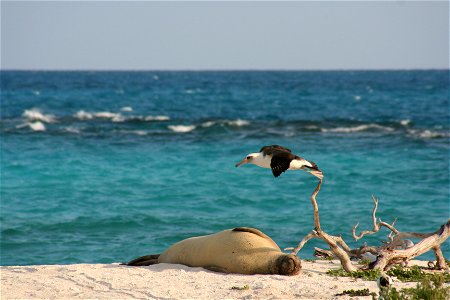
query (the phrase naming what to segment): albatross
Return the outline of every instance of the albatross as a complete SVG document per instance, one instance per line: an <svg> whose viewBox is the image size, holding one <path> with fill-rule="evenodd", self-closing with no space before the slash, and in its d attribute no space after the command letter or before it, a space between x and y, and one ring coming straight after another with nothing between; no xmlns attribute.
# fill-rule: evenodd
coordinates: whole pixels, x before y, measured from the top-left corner
<svg viewBox="0 0 450 300"><path fill-rule="evenodd" d="M277 145L270 146L263 146L258 153L250 153L240 162L235 165L237 167L248 163L256 165L263 168L271 168L274 176L278 177L287 170L305 170L321 180L323 179L323 173L320 171L315 163L307 160L292 153L290 149Z"/></svg>

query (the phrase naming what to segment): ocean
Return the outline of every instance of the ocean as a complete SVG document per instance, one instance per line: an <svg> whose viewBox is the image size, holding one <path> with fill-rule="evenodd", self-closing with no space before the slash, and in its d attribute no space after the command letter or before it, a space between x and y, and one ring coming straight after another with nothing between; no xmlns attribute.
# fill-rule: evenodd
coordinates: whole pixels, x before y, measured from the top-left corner
<svg viewBox="0 0 450 300"><path fill-rule="evenodd" d="M379 199L378 217L387 222L393 222L400 231L433 232L449 219L449 141L449 71L277 71L169 72L161 71L131 72L84 72L1 71L1 220L1 265L19 265L123 262L142 255L160 252L175 242L188 237L207 234L239 226L256 227L272 237L282 248L293 247L313 228L313 215L310 196L318 180L304 171L288 171L275 179L269 170L250 165L235 168L235 163L266 145L278 144L290 148L296 154L316 163L324 174L324 183L318 197L322 227L328 233L342 236L350 246L357 247L363 244L378 245L388 237L386 228L355 243L351 235L352 227L358 222L360 229L371 229L372 194ZM328 248L324 242L312 239L299 254L300 258L312 258L314 247ZM448 259L450 248L448 241L442 250ZM420 258L433 259L431 251Z"/></svg>

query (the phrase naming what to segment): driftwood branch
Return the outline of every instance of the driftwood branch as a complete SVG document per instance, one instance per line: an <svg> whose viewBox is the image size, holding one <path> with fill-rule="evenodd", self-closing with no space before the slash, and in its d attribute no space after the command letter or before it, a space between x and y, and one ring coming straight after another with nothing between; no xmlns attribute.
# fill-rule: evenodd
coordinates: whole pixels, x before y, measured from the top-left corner
<svg viewBox="0 0 450 300"><path fill-rule="evenodd" d="M381 222L381 218L377 224L376 213L378 206L378 199L376 199L372 194L372 198L374 202L374 207L372 213L373 226L373 230L367 230L363 231L358 235L356 235L356 228L358 227L359 223L358 223L354 226L352 230L352 234L354 238L356 241L360 239L366 235L371 234L377 233L381 228L382 226L386 227L391 230L391 234L392 232L396 234L399 232L395 229L394 225L396 220L395 219L392 225L382 221Z"/></svg>
<svg viewBox="0 0 450 300"><path fill-rule="evenodd" d="M314 222L315 230L311 231L298 245L292 252L296 255L309 240L313 238L319 238L325 241L328 245L333 254L340 260L341 264L346 271L349 272L356 270L356 267L351 263L350 258L346 251L340 247L340 245L349 249L345 243L340 236L333 236L328 234L321 229L320 222L318 205L316 199L317 194L320 190L322 183L321 179L311 196L311 202L313 206L314 214Z"/></svg>
<svg viewBox="0 0 450 300"><path fill-rule="evenodd" d="M442 228L447 227L449 223L445 224L437 231L432 233L401 232L394 227L395 221L391 225L380 220L377 224L376 212L378 207L378 200L372 194L372 198L374 202L374 207L372 212L373 230L368 230L362 231L358 236L356 233L357 224L353 227L352 232L353 237L358 240L366 235L373 234L379 231L383 226L388 228L391 231L388 236L389 240L386 244L380 247L372 247L369 252L378 256L377 261L373 264L373 268L383 269L392 264L400 262L406 262L430 250L434 250L437 262L436 267L440 269L448 269L440 248L440 244L448 238L448 229L441 232ZM406 238L416 238L423 239L415 245ZM359 249L359 251L351 251L352 254L361 253L363 249ZM438 231L441 235L437 238Z"/></svg>
<svg viewBox="0 0 450 300"><path fill-rule="evenodd" d="M408 261L428 251L433 249L437 260L437 267L440 269L448 269L441 251L440 246L449 236L450 228L450 219L447 223L442 225L438 230L431 234L409 233L405 233L406 236L411 237L421 237L426 236L422 240L413 246L406 249L392 249L386 248L379 251L377 260L373 263L372 268L384 270L383 269L392 264L399 263L403 261Z"/></svg>
<svg viewBox="0 0 450 300"><path fill-rule="evenodd" d="M348 272L356 270L356 267L351 263L350 258L360 258L363 253L370 253L378 257L369 267L383 270L393 264L400 263L406 263L410 260L428 251L433 250L436 257L436 268L441 269L449 269L445 261L440 245L449 237L450 227L450 220L435 232L431 233L401 232L394 227L396 220L391 224L384 222L379 218L377 223L376 213L378 206L378 200L372 195L374 206L372 213L373 229L363 231L358 235L356 234L357 224L353 227L352 232L353 237L357 240L362 238L366 235L375 234L383 227L389 228L390 232L388 236L389 241L384 245L377 247L365 245L356 249L351 249L340 236L336 236L330 235L323 231L320 225L319 210L316 197L320 190L322 183L321 179L311 196L311 202L313 206L314 216L314 229L303 238L295 248L289 248L296 255L304 246L308 241L314 238L319 238L326 242L330 248L330 250L315 248L315 255L327 257L337 257L340 261L343 268ZM415 245L406 238L418 238L422 240Z"/></svg>

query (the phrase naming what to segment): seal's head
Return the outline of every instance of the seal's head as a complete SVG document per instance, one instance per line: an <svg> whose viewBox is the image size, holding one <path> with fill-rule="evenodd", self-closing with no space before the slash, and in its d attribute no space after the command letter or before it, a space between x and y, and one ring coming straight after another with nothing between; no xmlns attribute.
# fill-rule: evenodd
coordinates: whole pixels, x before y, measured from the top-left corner
<svg viewBox="0 0 450 300"><path fill-rule="evenodd" d="M301 269L301 262L299 258L296 255L292 254L282 254L284 255L280 255L276 261L277 272L276 273L280 275L286 275L290 276L299 274Z"/></svg>

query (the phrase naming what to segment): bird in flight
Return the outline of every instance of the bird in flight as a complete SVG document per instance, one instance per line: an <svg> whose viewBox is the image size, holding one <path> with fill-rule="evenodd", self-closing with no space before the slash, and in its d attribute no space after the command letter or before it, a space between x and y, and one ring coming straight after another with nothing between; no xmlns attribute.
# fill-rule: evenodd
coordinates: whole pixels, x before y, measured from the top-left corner
<svg viewBox="0 0 450 300"><path fill-rule="evenodd" d="M277 177L287 170L305 170L321 180L323 179L323 173L320 171L315 163L306 160L292 153L290 149L277 145L270 146L263 146L258 153L250 153L240 162L235 165L237 167L248 163L256 165L263 168L271 168L274 176Z"/></svg>

